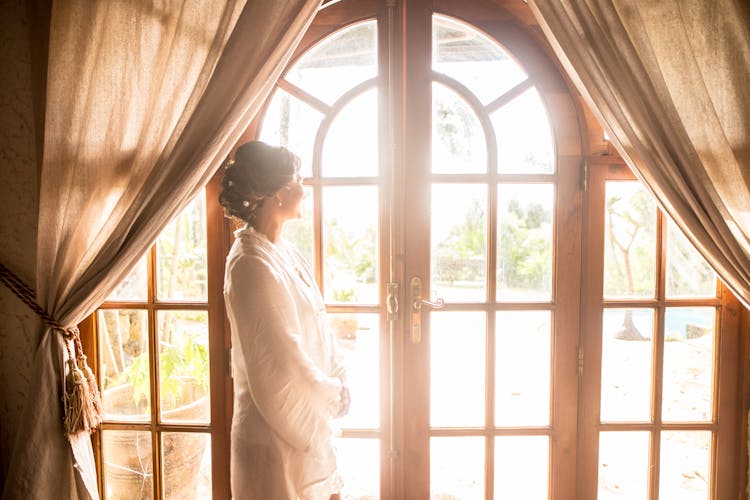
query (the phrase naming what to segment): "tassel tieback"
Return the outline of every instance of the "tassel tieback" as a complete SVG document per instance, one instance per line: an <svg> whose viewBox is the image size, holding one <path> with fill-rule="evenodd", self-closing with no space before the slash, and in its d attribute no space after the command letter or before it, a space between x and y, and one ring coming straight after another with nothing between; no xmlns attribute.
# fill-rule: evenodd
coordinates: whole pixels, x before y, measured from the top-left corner
<svg viewBox="0 0 750 500"><path fill-rule="evenodd" d="M65 331L66 344L68 352L67 369L68 373L65 378L65 390L63 395L64 413L64 428L66 436L71 436L84 431L91 433L97 429L102 421L102 403L95 376L87 363L80 340L80 335L78 329L74 327ZM71 342L75 348L71 350Z"/></svg>
<svg viewBox="0 0 750 500"><path fill-rule="evenodd" d="M87 363L80 339L80 333L77 327L65 328L36 303L36 292L5 266L0 263L0 281L23 302L28 306L40 317L43 322L62 335L65 339L68 356L65 369L67 373L64 377L64 391L62 399L64 410L64 429L66 437L71 437L81 432L93 433L102 422L102 406L100 393L97 385L96 378Z"/></svg>

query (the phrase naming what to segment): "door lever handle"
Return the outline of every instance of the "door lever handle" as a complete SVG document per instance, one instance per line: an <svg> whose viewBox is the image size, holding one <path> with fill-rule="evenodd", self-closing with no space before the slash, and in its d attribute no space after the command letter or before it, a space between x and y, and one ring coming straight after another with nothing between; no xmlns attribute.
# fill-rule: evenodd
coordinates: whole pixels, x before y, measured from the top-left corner
<svg viewBox="0 0 750 500"><path fill-rule="evenodd" d="M433 301L422 298L422 283L419 277L415 276L410 279L411 305L411 327L410 336L412 344L419 344L421 341L422 318L421 311L423 306L427 306L436 309L444 308L445 302L442 298L438 298Z"/></svg>
<svg viewBox="0 0 750 500"><path fill-rule="evenodd" d="M438 298L434 301L427 300L418 296L413 299L412 308L418 310L424 305L436 309L440 309L444 307L445 303L444 299Z"/></svg>

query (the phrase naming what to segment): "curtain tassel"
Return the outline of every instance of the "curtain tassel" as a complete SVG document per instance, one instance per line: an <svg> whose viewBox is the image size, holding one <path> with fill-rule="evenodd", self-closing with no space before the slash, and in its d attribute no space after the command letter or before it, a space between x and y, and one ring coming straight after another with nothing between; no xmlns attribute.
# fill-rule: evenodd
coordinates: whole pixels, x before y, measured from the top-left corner
<svg viewBox="0 0 750 500"><path fill-rule="evenodd" d="M90 399L90 393L87 381L85 377L74 359L68 359L68 366L69 372L66 378L65 391L63 396L64 410L64 427L66 435L74 435L91 427L90 413L86 410L89 405L87 404Z"/></svg>
<svg viewBox="0 0 750 500"><path fill-rule="evenodd" d="M0 281L17 297L35 312L45 324L62 334L65 340L68 354L67 367L67 374L64 379L65 387L62 397L64 409L64 416L63 420L65 435L69 437L83 431L90 433L94 432L102 422L103 413L100 393L93 373L86 361L80 339L80 333L77 327L65 328L36 303L35 291L27 285L14 273L0 262Z"/></svg>
<svg viewBox="0 0 750 500"><path fill-rule="evenodd" d="M80 341L80 335L77 328L67 329L65 334L68 353L68 372L65 379L65 390L63 395L64 413L64 427L66 435L73 435L84 431L90 433L94 432L101 423L102 419L102 407L101 400L95 377L86 360Z"/></svg>

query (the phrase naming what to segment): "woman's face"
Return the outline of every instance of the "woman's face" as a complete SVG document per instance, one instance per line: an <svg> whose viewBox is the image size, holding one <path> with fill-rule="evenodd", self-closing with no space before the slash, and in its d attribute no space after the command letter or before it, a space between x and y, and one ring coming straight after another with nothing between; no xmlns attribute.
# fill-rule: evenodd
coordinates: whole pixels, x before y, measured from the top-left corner
<svg viewBox="0 0 750 500"><path fill-rule="evenodd" d="M284 219L301 218L301 206L304 194L303 184L302 186L303 178L300 173L295 173L294 178L286 185L279 190L277 194L282 204L279 208L283 215Z"/></svg>

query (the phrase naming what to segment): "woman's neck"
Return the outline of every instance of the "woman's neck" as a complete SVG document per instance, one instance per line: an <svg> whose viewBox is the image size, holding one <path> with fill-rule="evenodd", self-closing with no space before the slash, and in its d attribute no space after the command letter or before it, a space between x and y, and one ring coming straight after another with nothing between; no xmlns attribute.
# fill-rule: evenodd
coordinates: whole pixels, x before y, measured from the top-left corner
<svg viewBox="0 0 750 500"><path fill-rule="evenodd" d="M265 236L271 243L277 243L280 237L283 221L278 218L273 216L269 213L261 211L256 217L253 226L255 231Z"/></svg>

